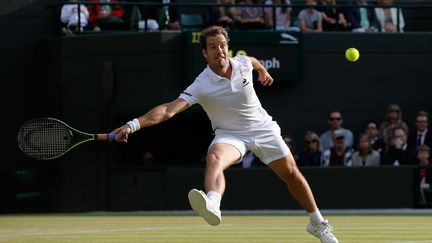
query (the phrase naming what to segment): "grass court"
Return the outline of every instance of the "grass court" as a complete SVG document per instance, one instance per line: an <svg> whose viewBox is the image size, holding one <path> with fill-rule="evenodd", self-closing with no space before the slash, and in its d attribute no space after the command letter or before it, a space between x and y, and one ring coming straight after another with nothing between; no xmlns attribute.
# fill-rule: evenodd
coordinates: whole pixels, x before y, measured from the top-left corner
<svg viewBox="0 0 432 243"><path fill-rule="evenodd" d="M227 213L224 217L221 225L214 227L207 225L204 220L190 212L174 213L147 213L143 212L125 213L98 213L62 214L6 215L0 215L0 242L15 243L134 243L267 243L319 243L318 239L314 238L305 231L305 226L309 220L306 214L300 213L261 213L255 214L253 212L244 214ZM344 213L332 214L324 212L325 216L335 228L335 234L341 243L432 243L432 213L403 214L397 213L393 214L389 213L356 214Z"/></svg>

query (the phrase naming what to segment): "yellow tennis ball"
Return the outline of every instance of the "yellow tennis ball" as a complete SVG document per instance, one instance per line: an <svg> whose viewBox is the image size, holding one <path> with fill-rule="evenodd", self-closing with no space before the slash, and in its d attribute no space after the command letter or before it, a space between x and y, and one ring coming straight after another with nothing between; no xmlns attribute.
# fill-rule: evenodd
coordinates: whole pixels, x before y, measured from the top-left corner
<svg viewBox="0 0 432 243"><path fill-rule="evenodd" d="M360 56L360 55L359 51L355 48L348 48L345 53L345 55L346 59L352 62L354 62L358 60Z"/></svg>

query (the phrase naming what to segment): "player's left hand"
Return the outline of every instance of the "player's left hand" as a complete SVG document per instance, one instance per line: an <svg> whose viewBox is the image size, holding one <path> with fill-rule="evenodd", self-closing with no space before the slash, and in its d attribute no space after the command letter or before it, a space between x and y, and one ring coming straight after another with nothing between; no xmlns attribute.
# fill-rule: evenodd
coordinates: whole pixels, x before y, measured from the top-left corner
<svg viewBox="0 0 432 243"><path fill-rule="evenodd" d="M258 72L259 76L258 77L258 81L264 86L268 85L269 86L273 83L273 79L267 71L266 69L263 70Z"/></svg>

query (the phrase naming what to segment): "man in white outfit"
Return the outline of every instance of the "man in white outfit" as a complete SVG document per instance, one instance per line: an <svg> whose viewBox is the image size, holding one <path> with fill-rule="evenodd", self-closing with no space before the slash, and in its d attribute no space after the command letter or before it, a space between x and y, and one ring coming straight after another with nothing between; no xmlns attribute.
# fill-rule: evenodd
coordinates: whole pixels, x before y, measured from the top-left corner
<svg viewBox="0 0 432 243"><path fill-rule="evenodd" d="M192 209L198 213L209 224L215 226L221 223L220 202L225 189L225 183L224 170L234 164L239 162L248 150L252 151L262 162L266 164L286 183L291 194L309 214L310 220L306 228L309 233L320 239L322 243L337 243L338 241L332 233L333 229L323 217L318 209L312 192L306 180L298 169L290 150L282 138L280 128L262 107L253 87L253 70L258 71L258 81L264 86L271 85L274 81L262 64L255 57L239 56L228 58L228 33L220 26L210 26L202 31L200 40L202 53L208 64L204 70L188 88L174 101L157 106L142 116L134 119L113 131L118 134L116 140L120 142L128 142L123 136L135 132L141 128L157 124L168 119L196 103L200 104L206 112L211 121L212 126L215 132L215 138L209 147L206 159L205 179L204 183L206 193L200 190L193 189L189 192L188 196Z"/></svg>

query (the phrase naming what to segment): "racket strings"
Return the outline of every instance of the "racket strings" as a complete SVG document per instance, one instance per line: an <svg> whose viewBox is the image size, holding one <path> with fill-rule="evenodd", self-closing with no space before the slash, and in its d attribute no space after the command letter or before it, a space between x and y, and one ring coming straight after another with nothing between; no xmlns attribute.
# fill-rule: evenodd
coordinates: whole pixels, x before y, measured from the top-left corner
<svg viewBox="0 0 432 243"><path fill-rule="evenodd" d="M49 119L35 119L26 123L20 130L18 141L23 152L32 157L38 159L47 159L57 157L69 149L71 145L72 135L71 131L63 124Z"/></svg>

